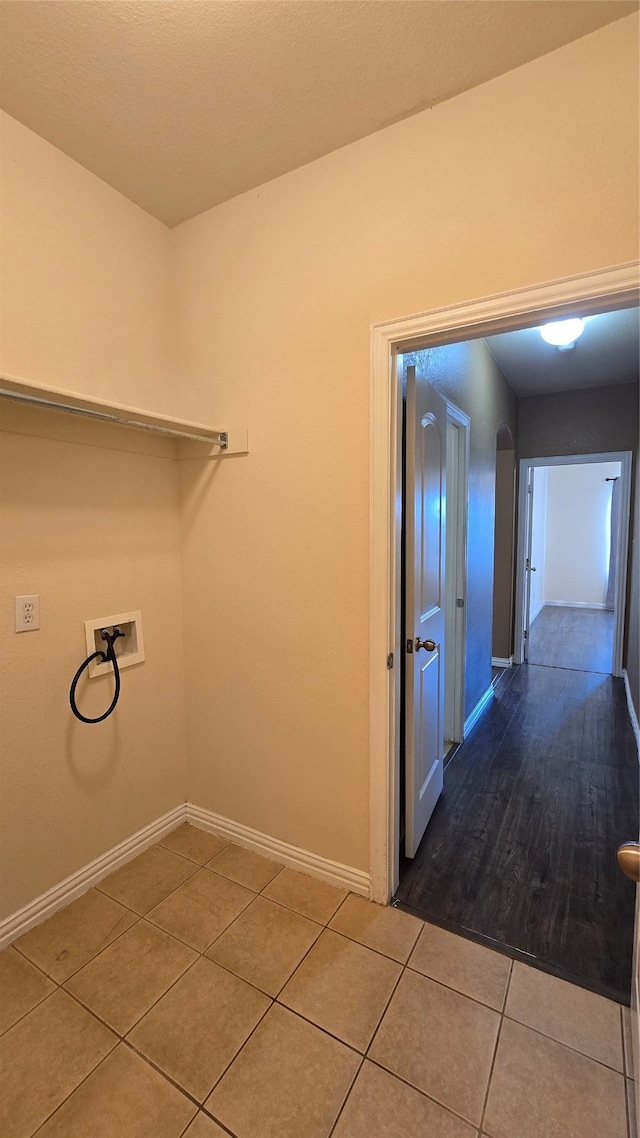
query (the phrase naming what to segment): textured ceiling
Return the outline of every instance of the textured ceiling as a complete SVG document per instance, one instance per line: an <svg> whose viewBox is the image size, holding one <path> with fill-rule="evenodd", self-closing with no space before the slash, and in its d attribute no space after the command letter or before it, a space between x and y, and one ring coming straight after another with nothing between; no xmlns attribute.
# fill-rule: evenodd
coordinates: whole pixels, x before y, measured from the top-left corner
<svg viewBox="0 0 640 1138"><path fill-rule="evenodd" d="M638 381L640 369L640 309L632 308L621 311L595 315L586 318L584 332L571 351L562 352L543 341L537 327L489 337L485 341L517 397Z"/></svg>
<svg viewBox="0 0 640 1138"><path fill-rule="evenodd" d="M636 0L376 0L224 0L2 0L1 103L4 110L170 226L255 186L516 67L638 9Z"/></svg>

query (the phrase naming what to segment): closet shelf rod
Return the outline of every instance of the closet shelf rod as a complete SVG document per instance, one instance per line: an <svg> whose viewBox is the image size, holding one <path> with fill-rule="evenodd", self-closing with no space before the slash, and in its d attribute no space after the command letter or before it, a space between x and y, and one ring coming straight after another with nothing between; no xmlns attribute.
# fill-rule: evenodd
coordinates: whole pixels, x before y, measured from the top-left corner
<svg viewBox="0 0 640 1138"><path fill-rule="evenodd" d="M172 427L161 423L152 423L122 414L117 414L63 402L50 398L0 388L0 398L26 403L113 423L124 426L182 439L218 446L223 450L228 447L228 433L224 431L211 431L207 433L198 433L196 429Z"/></svg>

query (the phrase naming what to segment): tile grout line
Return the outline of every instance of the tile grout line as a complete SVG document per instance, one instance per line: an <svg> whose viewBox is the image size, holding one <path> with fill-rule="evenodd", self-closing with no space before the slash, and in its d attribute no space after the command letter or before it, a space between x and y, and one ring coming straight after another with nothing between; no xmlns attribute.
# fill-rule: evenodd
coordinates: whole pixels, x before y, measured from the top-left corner
<svg viewBox="0 0 640 1138"><path fill-rule="evenodd" d="M510 1015L502 1013L504 1019L526 1029L547 1040L604 1068L625 1079L624 1073L618 1068L612 1066L578 1048L547 1034L539 1029Z"/></svg>
<svg viewBox="0 0 640 1138"><path fill-rule="evenodd" d="M263 897L263 893L257 893L241 912L236 915L230 923L223 929L216 936L206 947L201 954L206 956L210 950L237 922L251 907L257 898L262 898L266 901L271 901L270 898ZM319 938L321 934L327 927L316 920L289 908L285 906L281 905L277 902L270 902L287 912L291 913L312 924L317 926L320 930L313 943L305 952L305 957ZM217 960L213 962L220 964L221 967L227 967ZM280 992L285 985L283 984L278 993ZM277 997L271 996L272 1000ZM253 987L258 987L254 983ZM253 982L244 980L248 983ZM241 980L245 977L239 977ZM262 988L257 990L263 991ZM237 975L235 972L231 974ZM269 992L265 994L271 995ZM289 982L286 980L285 984ZM213 959L209 957L207 959ZM226 970L231 971L231 969Z"/></svg>
<svg viewBox="0 0 640 1138"><path fill-rule="evenodd" d="M405 967L401 962L395 961L396 964L400 964L400 972L389 997L382 1012L366 1051L362 1053L355 1047L341 1039L305 1016L298 1012L281 1003L279 997L317 943L322 933L320 933L291 974L279 990L278 995L272 998L272 1002L269 1008L267 1008L263 1016L259 1022L255 1027L217 1080L209 1093L208 1098L223 1079L232 1065L239 1057L251 1037L257 1029L259 1025L275 1004L289 1013L301 1019L312 1027L353 1052L360 1057L360 1062L335 1120L327 1137L328 1138L334 1129L351 1093L357 1077L364 1064L369 1045L370 1046L387 1009L403 973ZM340 903L334 912L327 920L331 922L351 895L350 890L346 896ZM212 1113L203 1105L202 1109L217 1121ZM329 929L328 923L322 926L323 931L336 931ZM362 947L366 948L369 946L359 944L360 942L353 942L358 944ZM270 882L268 882L262 889L266 889ZM296 910L287 910L289 911L296 912ZM237 976L232 971L232 975ZM281 907L288 908L286 905ZM391 958L384 957L386 960ZM243 979L241 976L236 978ZM275 880L274 876L271 880Z"/></svg>
<svg viewBox="0 0 640 1138"><path fill-rule="evenodd" d="M206 1114L201 1108L188 1123L186 1127L177 1138L188 1138L188 1132L190 1128L198 1118L199 1114L203 1114L206 1119L210 1119L212 1117ZM224 1126L217 1120L215 1120L215 1124L220 1128L226 1138L238 1138L237 1133L230 1130L225 1126Z"/></svg>
<svg viewBox="0 0 640 1138"><path fill-rule="evenodd" d="M365 1063L365 1056L361 1054L360 1058L361 1060L355 1072L352 1080L332 1125L327 1133L326 1138L332 1138L336 1128L349 1100L357 1079Z"/></svg>
<svg viewBox="0 0 640 1138"><path fill-rule="evenodd" d="M387 1067L380 1061L370 1055L370 1051L392 999L408 966L404 965L397 982L367 1048L363 1058L381 1070L442 1109L447 1113L471 1126L476 1125L468 1119L412 1082L405 1076Z"/></svg>
<svg viewBox="0 0 640 1138"><path fill-rule="evenodd" d="M45 973L51 981L55 983L61 988L66 991L65 985L98 957L103 952L119 941L125 934L131 930L141 921L146 917L134 913L134 911L127 909L127 912L132 913L137 918L121 932L116 935L112 940L98 949L76 969L74 969L63 981L57 981L52 977ZM24 953L25 959L30 960Z"/></svg>
<svg viewBox="0 0 640 1138"><path fill-rule="evenodd" d="M409 1079L386 1067L370 1055L370 1051L380 1028L381 1024L403 976L407 970L419 975L424 975L409 967L409 962L414 952L421 935L422 929L416 939L405 964L401 966L401 971L393 990L387 1002L363 1057L362 1067L366 1059L381 1070L395 1078L414 1091L435 1104L447 1113L476 1128L478 1135L482 1128L482 1120L478 1127L466 1117L460 1114L413 1083ZM483 1109L481 1117L483 1119L486 1105L502 1022L504 1017L502 1012L495 1008L476 1001L472 1001L500 1016L500 1020L492 1064L489 1076ZM503 1009L506 1004L514 962L511 961L503 1002ZM447 985L439 985L466 999L473 999L464 993L460 992L455 989L449 989ZM423 977L437 984L441 984L432 977ZM346 1098L342 1110L346 1104Z"/></svg>
<svg viewBox="0 0 640 1138"><path fill-rule="evenodd" d="M485 1128L486 1113L497 1056L501 1035L505 1017L501 1014L497 1032L493 1055L488 1078L480 1119L479 1132L483 1132Z"/></svg>
<svg viewBox="0 0 640 1138"><path fill-rule="evenodd" d="M271 1002L252 1030L242 1044L238 1050L226 1066L218 1078L215 1080L213 1085L206 1097L207 1099L212 1095L216 1088L221 1082L231 1067L239 1057L251 1038L257 1030L260 1025L264 1020L269 1012L272 1010L273 1006L277 1003L279 1007L285 1008L286 1006L280 1003L278 999L270 996L269 994L265 993L260 989L256 988L256 990L261 992L261 994L266 995L271 1001ZM218 1121L211 1111L206 1107L204 1101L201 1108L209 1117L218 1122ZM308 954L317 942L321 934L320 932L313 943L309 948L302 959L305 959ZM231 975L245 983L249 983L249 982L238 976L229 969L224 969ZM294 971L279 991L278 995L280 994L295 972L302 962L301 960L300 963L294 970ZM263 889L266 889L269 884L279 876L280 871L263 886ZM337 912L346 899L346 897L341 903L336 910ZM287 1008L285 1009L291 1014L298 1014L291 1011L292 1010ZM262 891L255 895L258 896L262 896ZM252 900L246 908L248 908L253 902ZM217 937L212 943L212 944L216 943ZM205 952L212 946L209 945ZM326 929L326 925L320 927ZM210 961L213 963L219 963L216 961ZM205 956L205 953L202 953L201 956ZM282 866L282 870L287 867ZM286 906L282 906L280 907L287 908ZM223 967L220 963L218 966ZM294 910L290 910L286 910L295 912ZM255 988L255 985L250 985ZM264 898L267 900L270 898ZM318 1025L312 1025L316 1027ZM338 1041L342 1043L344 1041ZM328 1035L329 1033L324 1032ZM247 911L245 909L243 912ZM221 933L220 936L224 934ZM209 957L205 959L210 959ZM323 1030L322 1028L318 1030ZM297 914L302 915L303 914Z"/></svg>
<svg viewBox="0 0 640 1138"><path fill-rule="evenodd" d="M110 1050L108 1054L111 1054L120 1043L125 1046L141 1059L145 1063L153 1069L164 1079L173 1086L200 1110L205 1110L204 1101L201 1103L188 1091L163 1069L159 1066L148 1056L137 1048L127 1037L142 1020L195 965L203 954L200 954L188 967L170 986L139 1018L127 1031L124 1035L120 1033L93 1011L85 1005L76 997L71 993L65 993L68 995L103 1026L113 1034L116 1040L115 1044ZM249 1035L240 1048L227 1065L223 1072L206 1093L205 1098L209 1097L216 1085L226 1072L244 1046L250 1036ZM264 993L252 986L257 991L271 1001L250 1033L251 1036L262 1021L273 1005L274 1001ZM90 1074L105 1060L101 1060ZM236 979L240 978L225 970ZM194 1120L191 1119L189 1125Z"/></svg>
<svg viewBox="0 0 640 1138"><path fill-rule="evenodd" d="M194 966L199 958L199 954L169 985L165 991L156 999L152 1003L135 1021L129 1028L123 1033L105 1020L93 1009L89 1005L84 1003L80 996L67 989L62 986L62 990L101 1023L105 1026L122 1041L126 1041L126 1037L141 1021L159 1002ZM184 948L183 942L177 942Z"/></svg>
<svg viewBox="0 0 640 1138"><path fill-rule="evenodd" d="M407 970L433 983L446 990L463 997L480 1006L498 1014L502 1014L501 1008L472 996L467 992L463 991L459 988L452 987L451 985L428 974L406 965Z"/></svg>
<svg viewBox="0 0 640 1138"><path fill-rule="evenodd" d="M481 1113L479 1129L479 1133L483 1132L490 1091L495 1067L500 1039L505 1019L505 1014L513 976L515 961L512 960L505 991L504 1000L499 1022L497 1035L485 1093L483 1107Z"/></svg>
<svg viewBox="0 0 640 1138"><path fill-rule="evenodd" d="M413 1083L407 1078L388 1068L381 1062L370 1056L370 1050L373 1045L385 1015L404 975L408 968L408 963L401 964L401 970L393 990L387 1002L369 1043L364 1053L362 1067L365 1061L372 1063L376 1067L397 1080L453 1117L458 1118L468 1125L475 1126L469 1119L460 1114ZM421 929L407 959L409 961L421 934Z"/></svg>
<svg viewBox="0 0 640 1138"><path fill-rule="evenodd" d="M195 1105L198 1111L203 1109L203 1103L198 1100L191 1091L189 1091L172 1076L167 1073L159 1064L137 1048L132 1042L126 1038L122 1038L120 1042L142 1061L152 1069L191 1102ZM204 1097L208 1097L212 1090L209 1090Z"/></svg>
<svg viewBox="0 0 640 1138"><path fill-rule="evenodd" d="M60 989L61 985L31 962L29 958L20 953L20 957L37 969L45 979L54 984L54 991L48 993L41 998L26 1011L17 1018L14 1022L10 1024L0 1032L0 1039L20 1023L33 1011L40 1006ZM10 945L8 949L2 951L7 951L14 946Z"/></svg>
<svg viewBox="0 0 640 1138"><path fill-rule="evenodd" d="M102 889L101 885L109 880L110 874L99 881L93 888L139 917L143 917L154 908L173 894L195 876L199 869L206 868L194 862L190 859L184 858L180 858L192 867L192 872L175 886L164 896L158 901L153 904L149 909L142 913L134 909L123 901ZM135 858L119 869L114 871L114 874L134 863L136 859ZM158 848L159 842L156 845L148 847L149 850ZM168 853L174 853L164 847L160 847ZM175 854L176 858L182 855ZM147 852L146 849L143 854Z"/></svg>
<svg viewBox="0 0 640 1138"><path fill-rule="evenodd" d="M121 1041L116 1035L114 1044L109 1050L91 1069L49 1114L37 1128L28 1138L35 1138L54 1116L75 1093L115 1051Z"/></svg>
<svg viewBox="0 0 640 1138"><path fill-rule="evenodd" d="M231 1067L239 1057L246 1046L273 1007L275 1001L272 1000L270 1004L266 1009L238 1050L227 1064L221 1074L214 1081L213 1085L205 1097L201 1109L217 1122L218 1120L209 1107L204 1104L209 1099L228 1072Z"/></svg>
<svg viewBox="0 0 640 1138"><path fill-rule="evenodd" d="M148 1056L143 1052L137 1049L133 1043L127 1037L134 1029L146 1016L176 985L195 965L199 959L203 959L204 954L200 953L197 957L171 984L162 994L135 1022L131 1027L127 1029L126 1033L122 1034L111 1025L104 1020L93 1010L83 1003L80 999L70 992L64 992L70 997L83 1009L114 1035L116 1042L105 1057L92 1070L86 1077L87 1079L107 1057L121 1044L125 1046L135 1054L145 1063L158 1073L164 1079L173 1086L190 1101L194 1103L198 1110L204 1110L204 1101L201 1103L183 1086L173 1079L165 1070L160 1067ZM252 1035L253 1033L273 1006L274 1000L254 985L249 985L257 991L271 1001L252 1030L250 1034ZM225 1068L223 1074L214 1083L212 1087L204 1097L207 1098L233 1062L244 1046L247 1041L246 1039L239 1050ZM223 969L230 975L237 979L241 979L227 969ZM67 1097L68 1099L81 1084L80 1082L77 1087ZM194 1121L191 1118L189 1125ZM53 1116L49 1115L47 1120Z"/></svg>

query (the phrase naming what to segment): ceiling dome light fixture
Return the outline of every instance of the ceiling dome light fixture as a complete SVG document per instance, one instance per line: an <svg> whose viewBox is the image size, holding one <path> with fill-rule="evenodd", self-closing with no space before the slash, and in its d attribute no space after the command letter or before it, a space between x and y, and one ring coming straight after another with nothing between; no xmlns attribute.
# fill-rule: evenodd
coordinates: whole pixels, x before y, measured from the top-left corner
<svg viewBox="0 0 640 1138"><path fill-rule="evenodd" d="M580 318L571 318L563 320L553 321L542 326L538 329L542 338L546 342L562 351L570 350L574 347L577 340L582 334L584 330L584 320Z"/></svg>

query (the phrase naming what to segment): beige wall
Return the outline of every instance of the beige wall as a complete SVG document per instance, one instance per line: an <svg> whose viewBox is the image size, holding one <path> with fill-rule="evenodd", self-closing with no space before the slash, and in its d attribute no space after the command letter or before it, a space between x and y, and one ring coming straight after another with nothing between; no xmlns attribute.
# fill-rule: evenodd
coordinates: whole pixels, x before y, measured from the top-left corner
<svg viewBox="0 0 640 1138"><path fill-rule="evenodd" d="M2 269L2 317L0 347L0 372L7 374L170 414L179 396L169 362L172 307L168 266L169 236L166 227L9 116L0 112L1 176L0 254Z"/></svg>
<svg viewBox="0 0 640 1138"><path fill-rule="evenodd" d="M219 472L193 462L185 472L184 593L190 798L201 805L339 861L368 869L369 397L370 323L626 261L637 256L638 210L637 19L631 18L218 207L172 231L179 327L178 356L186 387L183 414L248 422L252 453L220 464Z"/></svg>
<svg viewBox="0 0 640 1138"><path fill-rule="evenodd" d="M0 682L2 764L0 770L0 818L1 918L18 908L185 799L184 712L177 465L168 444L130 438L133 433L79 423L53 413L10 408L2 408L0 447L2 594L0 637L3 645ZM132 610L142 610L147 661L123 671L121 697L116 713L100 725L85 725L72 718L68 701L69 685L77 667L86 658L83 621ZM16 634L13 625L13 596L40 594L41 630ZM78 699L84 714L97 717L109 704L113 688L110 677L79 686Z"/></svg>
<svg viewBox="0 0 640 1138"><path fill-rule="evenodd" d="M0 918L6 916L185 799L185 755L177 464L171 443L53 413L3 404L0 425L0 634L1 638L0 767ZM178 393L170 391L168 230L18 123L2 116L2 369L10 374L156 410L169 410ZM124 671L118 713L102 724L88 727L73 719L67 702L71 677L86 655L83 620L141 608L147 651L146 663ZM41 630L15 635L13 596L32 593L41 595ZM82 693L82 706L95 716L110 702L110 680L94 680Z"/></svg>

